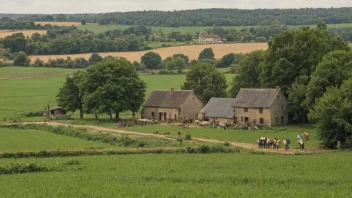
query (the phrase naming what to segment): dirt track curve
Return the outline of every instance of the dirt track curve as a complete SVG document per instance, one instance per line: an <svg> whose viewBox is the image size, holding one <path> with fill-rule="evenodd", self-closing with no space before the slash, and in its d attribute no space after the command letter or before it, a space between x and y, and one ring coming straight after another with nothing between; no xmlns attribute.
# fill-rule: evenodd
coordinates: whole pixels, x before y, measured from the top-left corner
<svg viewBox="0 0 352 198"><path fill-rule="evenodd" d="M54 122L23 122L21 123L11 123L1 124L3 125L7 125L22 124L26 125L31 124L36 124L41 125L46 124L52 126L64 126L68 127L68 126L76 128L84 128L97 131L124 134L130 134L144 136L150 136L155 137L172 140L176 140L168 136L155 134L139 132L135 131L129 131L117 129L114 129L102 127L91 125L80 125L66 124ZM232 146L237 147L239 147L250 150L257 151L272 153L287 154L293 154L300 153L304 154L319 153L326 152L325 150L317 149L307 149L303 150L295 149L290 149L286 152L283 148L275 150L273 149L258 149L258 146L255 144L246 143L234 142L229 142ZM218 140L202 138L192 137L192 140L203 142L215 143L219 143L222 144L226 142Z"/></svg>

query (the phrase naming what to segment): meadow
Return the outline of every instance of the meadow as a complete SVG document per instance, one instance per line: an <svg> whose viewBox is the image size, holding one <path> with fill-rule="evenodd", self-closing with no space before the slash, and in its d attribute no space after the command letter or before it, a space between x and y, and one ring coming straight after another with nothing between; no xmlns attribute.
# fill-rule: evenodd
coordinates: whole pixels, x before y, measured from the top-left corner
<svg viewBox="0 0 352 198"><path fill-rule="evenodd" d="M214 26L201 26L179 27L161 27L152 26L148 27L151 28L153 33L154 32L161 30L165 34L173 32L179 32L182 34L190 33L194 35L197 32L201 32L206 30L207 29L214 28ZM133 26L134 25L119 25L115 24L109 25L105 25L101 26L97 24L87 24L89 25L82 26L78 26L78 29L84 30L88 30L97 33L101 33L105 32L109 30L120 29L126 29ZM352 27L352 23L347 23L345 24L327 24L328 28L337 28L348 27ZM240 30L244 28L258 27L256 26L215 26L217 27L227 29L235 29ZM298 25L296 26L292 25L287 26L291 29L297 29L301 27L303 27L303 25ZM307 25L311 27L316 27L316 25Z"/></svg>
<svg viewBox="0 0 352 198"><path fill-rule="evenodd" d="M49 68L36 68L14 67L0 67L0 78L11 78L8 80L0 80L0 99L1 103L0 108L0 119L3 119L7 117L19 117L24 120L30 120L34 118L25 118L24 113L42 111L48 104L52 107L56 106L55 98L59 89L63 84L65 80L65 76L45 78L33 78L38 74L46 75L55 73L68 74L76 70L71 69ZM153 89L164 89L168 90L172 88L176 90L180 89L185 80L185 75L159 75L141 74L140 77L146 82L148 87L146 94L147 96ZM16 76L25 76L34 77L31 79L10 79ZM230 83L235 75L231 74L225 74L228 82ZM220 69L220 71L224 72L228 69ZM41 118L36 118L36 120L41 120ZM130 116L129 112L127 116ZM74 115L75 117L79 115Z"/></svg>
<svg viewBox="0 0 352 198"><path fill-rule="evenodd" d="M193 59L198 59L200 52L206 48L212 48L214 52L216 60L217 59L221 58L225 55L231 53L249 53L256 50L263 50L267 49L268 45L267 43L239 43L235 44L217 44L195 45L191 45L181 46L162 48L151 50L146 51L126 52L108 52L98 53L103 57L110 56L114 56L123 57L127 59L132 62L136 61L140 62L141 57L146 53L150 51L157 53L164 59L175 54L181 53L187 55L191 61ZM73 59L82 57L88 59L92 53L85 54L78 54L56 55L40 55L30 56L32 62L38 58L46 62L50 59L62 58L66 58L69 56Z"/></svg>
<svg viewBox="0 0 352 198"><path fill-rule="evenodd" d="M83 168L75 170L56 172L4 175L0 176L0 189L2 196L7 197L330 197L351 197L352 180L351 153L346 152L330 153L312 155L286 156L271 154L259 155L248 153L224 154L155 154L133 155L103 156L90 156L42 159L0 159L0 167L6 166L12 163L21 164L35 163L44 166L52 166L73 161Z"/></svg>
<svg viewBox="0 0 352 198"><path fill-rule="evenodd" d="M58 135L46 131L36 130L24 130L1 128L0 130L0 152L21 152L49 150L53 151L58 150L67 150L71 151L76 150L83 150L96 148L97 149L111 149L116 148L109 144L102 143L85 140L80 139L66 136Z"/></svg>

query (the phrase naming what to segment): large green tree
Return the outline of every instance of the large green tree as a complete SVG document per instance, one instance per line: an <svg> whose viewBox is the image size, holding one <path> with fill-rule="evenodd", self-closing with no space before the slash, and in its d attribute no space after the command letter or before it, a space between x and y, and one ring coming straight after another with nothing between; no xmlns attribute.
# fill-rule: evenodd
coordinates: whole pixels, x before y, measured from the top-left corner
<svg viewBox="0 0 352 198"><path fill-rule="evenodd" d="M89 60L88 60L90 65L91 65L103 60L103 59L99 54L95 53L94 53L90 56Z"/></svg>
<svg viewBox="0 0 352 198"><path fill-rule="evenodd" d="M84 115L83 106L83 97L84 93L82 88L80 84L84 79L85 75L85 72L80 71L76 71L72 76L67 76L64 84L62 88L60 88L59 92L56 98L57 98L57 102L59 106L65 108L67 111L76 112L78 109L80 113L80 118L83 119L83 113Z"/></svg>
<svg viewBox="0 0 352 198"><path fill-rule="evenodd" d="M334 51L324 56L322 60L318 65L315 71L312 73L311 78L306 90L306 104L307 108L312 108L314 104L316 99L322 96L326 90L327 87L334 86L340 87L344 80L348 79L348 78L352 77L352 51Z"/></svg>
<svg viewBox="0 0 352 198"><path fill-rule="evenodd" d="M265 52L263 51L255 51L245 55L241 61L236 65L236 71L237 75L233 78L233 80L231 84L230 95L232 97L236 97L238 92L239 92L240 88L257 88L261 87L261 83L259 77L261 73L261 70L259 66L261 63L265 58Z"/></svg>
<svg viewBox="0 0 352 198"><path fill-rule="evenodd" d="M198 58L198 60L205 59L214 59L214 53L212 49L213 48L205 48L200 54Z"/></svg>
<svg viewBox="0 0 352 198"><path fill-rule="evenodd" d="M31 61L31 59L26 55L27 54L23 52L19 52L15 57L14 60L14 65L19 66L29 66L29 65Z"/></svg>
<svg viewBox="0 0 352 198"><path fill-rule="evenodd" d="M223 73L219 72L215 67L207 63L195 63L190 69L186 76L186 80L183 86L181 86L182 90L194 90L206 103L213 97L227 97L227 90L226 92L227 86L226 79Z"/></svg>
<svg viewBox="0 0 352 198"><path fill-rule="evenodd" d="M141 57L141 63L145 65L148 69L156 69L160 68L162 61L162 59L160 55L154 52L147 52L146 54Z"/></svg>
<svg viewBox="0 0 352 198"><path fill-rule="evenodd" d="M94 113L97 120L99 114L108 114L112 119L112 114L115 114L115 118L119 119L119 113L129 110L134 113L138 111L144 100L146 88L146 84L140 79L136 70L129 61L123 58L118 58L114 60L108 60L96 63L96 64L87 68L87 75L82 85L84 90L83 106L85 111L88 113Z"/></svg>
<svg viewBox="0 0 352 198"><path fill-rule="evenodd" d="M318 139L322 141L323 145L328 148L333 148L337 145L337 141L341 141L341 143L345 143L351 148L352 132L352 91L352 78L351 78L343 82L341 88L333 87L328 88L324 95L318 99L314 106L314 110L310 110L309 116L310 120L315 123L316 130L318 134Z"/></svg>
<svg viewBox="0 0 352 198"><path fill-rule="evenodd" d="M166 61L165 65L166 69L171 70L177 69L179 74L180 73L181 73L184 68L186 68L186 64L184 59L180 57L176 57L169 61Z"/></svg>

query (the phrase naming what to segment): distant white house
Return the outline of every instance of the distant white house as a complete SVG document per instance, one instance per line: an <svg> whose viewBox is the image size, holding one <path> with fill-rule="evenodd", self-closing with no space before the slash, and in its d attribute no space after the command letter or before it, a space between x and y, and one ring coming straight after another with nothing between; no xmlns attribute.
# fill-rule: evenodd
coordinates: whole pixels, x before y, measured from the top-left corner
<svg viewBox="0 0 352 198"><path fill-rule="evenodd" d="M199 43L224 43L223 38L216 34L209 34L206 32L201 32L199 35Z"/></svg>

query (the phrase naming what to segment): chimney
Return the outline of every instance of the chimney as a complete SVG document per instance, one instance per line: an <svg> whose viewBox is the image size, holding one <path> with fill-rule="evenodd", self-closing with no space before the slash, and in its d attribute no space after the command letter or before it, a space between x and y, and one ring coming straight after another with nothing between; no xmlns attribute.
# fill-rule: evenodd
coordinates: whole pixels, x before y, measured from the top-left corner
<svg viewBox="0 0 352 198"><path fill-rule="evenodd" d="M280 87L278 86L276 86L276 92L279 92L280 91Z"/></svg>
<svg viewBox="0 0 352 198"><path fill-rule="evenodd" d="M171 88L171 92L174 92L174 88Z"/></svg>

